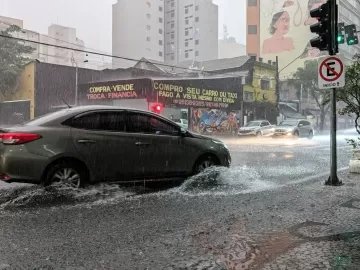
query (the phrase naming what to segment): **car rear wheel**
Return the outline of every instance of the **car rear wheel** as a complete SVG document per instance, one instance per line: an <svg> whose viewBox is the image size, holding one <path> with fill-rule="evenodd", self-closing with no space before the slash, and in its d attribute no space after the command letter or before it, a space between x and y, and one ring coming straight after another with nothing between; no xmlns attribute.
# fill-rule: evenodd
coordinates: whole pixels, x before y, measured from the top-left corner
<svg viewBox="0 0 360 270"><path fill-rule="evenodd" d="M202 172L208 168L213 167L218 165L218 163L216 159L213 156L209 155L210 156L205 156L199 159L196 163L194 167L194 174L198 174Z"/></svg>
<svg viewBox="0 0 360 270"><path fill-rule="evenodd" d="M300 132L296 131L295 130L294 135L296 139L299 138L299 133Z"/></svg>
<svg viewBox="0 0 360 270"><path fill-rule="evenodd" d="M47 186L52 184L57 183L66 187L75 188L81 188L85 186L86 180L86 172L82 166L75 164L71 164L67 162L63 161L63 162L56 163L50 167L46 175L44 183L46 187Z"/></svg>
<svg viewBox="0 0 360 270"><path fill-rule="evenodd" d="M256 137L262 137L262 134L259 130L256 134Z"/></svg>

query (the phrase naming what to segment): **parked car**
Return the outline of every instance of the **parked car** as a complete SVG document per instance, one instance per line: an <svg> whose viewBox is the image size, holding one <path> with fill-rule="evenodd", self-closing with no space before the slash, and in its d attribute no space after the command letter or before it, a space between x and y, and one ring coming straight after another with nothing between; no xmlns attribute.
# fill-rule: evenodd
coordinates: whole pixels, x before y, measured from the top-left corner
<svg viewBox="0 0 360 270"><path fill-rule="evenodd" d="M183 128L186 129L188 129L188 120L186 119L174 119L173 121Z"/></svg>
<svg viewBox="0 0 360 270"><path fill-rule="evenodd" d="M144 111L108 106L85 106L66 109L51 113L20 125L0 130L0 179L9 183L14 182L22 182L47 185L57 182L62 182L75 188L101 181L108 181L119 182L132 181L182 179L200 172L209 167L216 166L230 166L231 158L229 151L223 142L219 140L196 134L181 128L174 122L157 114Z"/></svg>
<svg viewBox="0 0 360 270"><path fill-rule="evenodd" d="M298 138L301 137L305 137L309 139L312 139L315 133L313 126L309 121L305 120L289 119L290 120L285 120L278 125L275 130L275 132L273 136L274 138L287 137L294 137Z"/></svg>
<svg viewBox="0 0 360 270"><path fill-rule="evenodd" d="M274 132L275 126L270 124L270 122L266 120L259 120L255 121L251 121L247 123L244 127L239 128L238 132L238 136L240 137L247 136L255 136L259 137L264 136L271 136Z"/></svg>

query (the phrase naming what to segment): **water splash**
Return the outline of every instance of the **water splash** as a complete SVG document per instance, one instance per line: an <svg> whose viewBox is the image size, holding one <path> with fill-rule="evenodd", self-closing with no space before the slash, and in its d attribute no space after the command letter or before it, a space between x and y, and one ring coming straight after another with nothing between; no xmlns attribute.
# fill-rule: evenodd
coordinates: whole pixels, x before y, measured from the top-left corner
<svg viewBox="0 0 360 270"><path fill-rule="evenodd" d="M238 167L226 168L210 168L199 174L187 180L178 188L172 190L172 192L187 195L233 195L237 194L257 192L274 188L278 185L265 181L261 180L261 177L257 171L247 166L236 166Z"/></svg>

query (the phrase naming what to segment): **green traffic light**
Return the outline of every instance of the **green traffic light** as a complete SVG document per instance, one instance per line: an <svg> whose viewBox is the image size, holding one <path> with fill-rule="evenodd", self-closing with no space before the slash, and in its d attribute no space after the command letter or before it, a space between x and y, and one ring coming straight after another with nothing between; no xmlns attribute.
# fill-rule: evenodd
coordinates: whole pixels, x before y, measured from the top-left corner
<svg viewBox="0 0 360 270"><path fill-rule="evenodd" d="M343 44L345 40L344 41L344 36L343 35L339 35L337 38L338 44Z"/></svg>
<svg viewBox="0 0 360 270"><path fill-rule="evenodd" d="M347 40L348 45L352 45L356 42L354 40Z"/></svg>

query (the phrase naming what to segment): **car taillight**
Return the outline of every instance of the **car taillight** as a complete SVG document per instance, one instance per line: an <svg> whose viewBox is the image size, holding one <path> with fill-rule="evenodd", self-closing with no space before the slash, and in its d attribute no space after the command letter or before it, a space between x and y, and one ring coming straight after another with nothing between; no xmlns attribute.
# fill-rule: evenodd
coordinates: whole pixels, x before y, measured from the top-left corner
<svg viewBox="0 0 360 270"><path fill-rule="evenodd" d="M2 143L6 145L16 145L23 144L34 141L41 138L41 136L37 134L27 133L0 133L0 143Z"/></svg>

